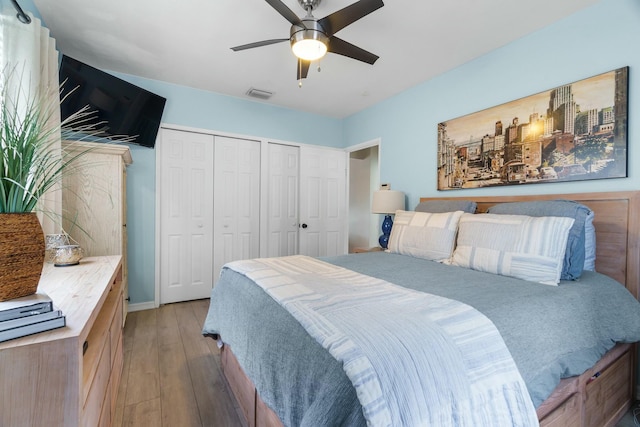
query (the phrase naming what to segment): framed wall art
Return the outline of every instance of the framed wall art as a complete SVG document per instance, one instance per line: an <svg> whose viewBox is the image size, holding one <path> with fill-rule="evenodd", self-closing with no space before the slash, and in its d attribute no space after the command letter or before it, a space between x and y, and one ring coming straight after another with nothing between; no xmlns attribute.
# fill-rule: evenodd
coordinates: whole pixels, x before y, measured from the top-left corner
<svg viewBox="0 0 640 427"><path fill-rule="evenodd" d="M546 91L438 124L438 190L469 188L627 177L627 143L628 67L624 67Z"/></svg>

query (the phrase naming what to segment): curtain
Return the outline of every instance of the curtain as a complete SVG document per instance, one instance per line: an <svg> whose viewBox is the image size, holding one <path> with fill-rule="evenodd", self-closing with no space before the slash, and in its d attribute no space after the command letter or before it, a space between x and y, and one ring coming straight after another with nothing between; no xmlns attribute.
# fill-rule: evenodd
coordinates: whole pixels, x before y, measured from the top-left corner
<svg viewBox="0 0 640 427"><path fill-rule="evenodd" d="M51 136L60 151L60 102L58 68L58 53L56 49L55 40L50 35L48 29L42 26L41 21L28 12L32 22L25 24L17 18L15 8L6 5L2 10L0 16L0 70L5 78L0 79L0 85L7 85L7 87L0 86L0 94L14 94L19 93L31 97L37 97L39 102L51 108L52 114L48 126L58 130ZM49 192L41 201L38 211L51 213L47 215L39 215L45 234L59 233L61 229L62 207L62 195L60 187ZM18 109L25 104L27 97L15 104ZM7 79L7 74L12 77ZM6 102L3 98L0 102Z"/></svg>

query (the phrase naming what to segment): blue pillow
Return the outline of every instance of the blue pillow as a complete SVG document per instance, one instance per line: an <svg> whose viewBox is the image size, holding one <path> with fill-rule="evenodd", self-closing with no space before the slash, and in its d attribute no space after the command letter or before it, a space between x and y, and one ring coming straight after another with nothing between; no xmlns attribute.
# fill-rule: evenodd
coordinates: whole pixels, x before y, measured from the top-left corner
<svg viewBox="0 0 640 427"><path fill-rule="evenodd" d="M476 202L468 200L430 200L421 202L416 206L415 210L416 212L439 213L462 211L466 213L475 213L477 206Z"/></svg>
<svg viewBox="0 0 640 427"><path fill-rule="evenodd" d="M574 219L574 223L570 230L560 280L576 280L581 276L585 263L585 222L591 211L588 207L574 201L566 200L549 200L547 201L536 201L504 203L493 206L486 212L494 214L526 215L535 217L548 216L569 217Z"/></svg>

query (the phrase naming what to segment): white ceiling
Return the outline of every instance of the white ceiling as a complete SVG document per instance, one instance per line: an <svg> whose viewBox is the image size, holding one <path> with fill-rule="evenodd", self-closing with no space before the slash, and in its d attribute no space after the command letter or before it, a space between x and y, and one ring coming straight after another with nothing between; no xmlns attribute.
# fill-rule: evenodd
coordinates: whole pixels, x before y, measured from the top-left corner
<svg viewBox="0 0 640 427"><path fill-rule="evenodd" d="M296 82L296 61L287 42L238 52L231 51L230 47L267 39L288 37L290 23L262 0L33 0L56 40L62 53L104 70L110 70L248 99L245 93L252 87L275 93L266 103L337 118L348 116L552 23L593 4L599 0L404 0L386 0L385 6L338 32L336 36L380 56L374 66L330 53L321 62L321 73L316 72L316 65L312 65L301 89ZM324 0L314 12L315 18L321 18L354 2L354 0ZM301 17L305 15L297 0L282 0L288 7Z"/></svg>

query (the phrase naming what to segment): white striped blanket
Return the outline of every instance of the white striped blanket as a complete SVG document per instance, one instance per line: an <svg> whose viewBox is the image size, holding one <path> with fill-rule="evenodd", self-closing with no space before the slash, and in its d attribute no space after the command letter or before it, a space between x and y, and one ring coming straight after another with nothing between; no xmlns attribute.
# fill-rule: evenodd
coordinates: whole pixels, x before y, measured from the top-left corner
<svg viewBox="0 0 640 427"><path fill-rule="evenodd" d="M353 384L369 426L526 426L538 425L536 414L525 385L501 336L491 321L472 307L453 300L408 289L306 256L285 257L236 261L225 266L251 279L298 320L311 336L343 364L344 371Z"/></svg>

